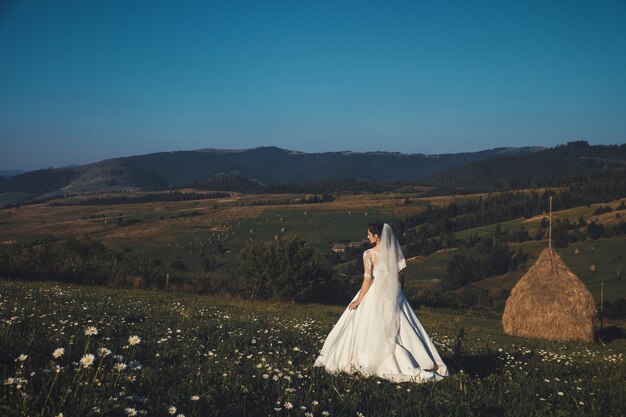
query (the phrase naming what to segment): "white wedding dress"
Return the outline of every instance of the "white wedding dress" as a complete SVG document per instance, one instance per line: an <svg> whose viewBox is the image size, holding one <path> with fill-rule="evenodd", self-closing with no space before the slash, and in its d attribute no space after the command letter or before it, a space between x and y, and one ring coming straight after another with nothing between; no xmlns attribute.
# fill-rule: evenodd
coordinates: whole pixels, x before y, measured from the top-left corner
<svg viewBox="0 0 626 417"><path fill-rule="evenodd" d="M373 276L373 282L356 310L346 309L329 334L314 365L323 367L330 372L359 372L367 376L373 375L396 382L416 382L437 381L450 374L448 370L398 284L396 297L392 301L399 304L394 311L396 326L391 325L393 334L388 335L390 321L382 317L388 313L389 307L382 311L380 306L385 304L385 286L384 279L388 278L381 256L377 251L370 249L364 253L365 278ZM400 252L398 271L407 266ZM360 290L352 300L358 299ZM396 241L392 233L390 238ZM397 280L397 271L393 271Z"/></svg>

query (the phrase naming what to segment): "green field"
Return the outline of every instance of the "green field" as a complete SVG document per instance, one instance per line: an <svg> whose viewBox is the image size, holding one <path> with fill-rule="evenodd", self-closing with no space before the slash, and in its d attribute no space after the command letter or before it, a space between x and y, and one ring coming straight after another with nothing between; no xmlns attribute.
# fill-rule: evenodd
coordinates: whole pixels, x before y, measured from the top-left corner
<svg viewBox="0 0 626 417"><path fill-rule="evenodd" d="M96 206L50 206L43 204L0 210L0 235L3 241L27 242L47 236L53 236L60 239L82 235L88 236L118 250L130 249L147 257L161 259L166 266L179 259L192 269L200 269L206 257L214 257L219 264L235 265L239 251L247 239L268 240L287 234L298 235L322 254L328 253L331 243L344 240L360 241L365 238L367 225L373 221L392 221L423 210L425 204L442 205L455 201L460 202L478 196L442 196L419 199L419 195L385 193L345 195L330 203L274 206L244 206L253 202L298 196L256 195L240 195L229 198L192 201ZM600 286L603 281L606 299L617 299L626 296L624 277L626 246L624 239L602 239L598 241L581 242L559 251L575 273L588 285L596 300L600 300ZM446 274L447 265L455 254L472 254L466 248L450 251L444 251L409 261L404 275L408 286L422 286L436 285ZM492 295L499 294L500 289L510 289L532 264L541 249L547 246L547 242L528 241L521 245L531 256L522 270L489 279L474 285L489 288ZM577 220L579 216L606 224L616 221L616 212L594 215L594 211L600 206L611 205L615 210L621 201L578 207L553 213L554 218ZM517 230L523 224L527 231L537 228L543 216L537 216L531 219L517 219L500 224L502 231ZM496 224L455 233L458 238L493 234ZM403 204L404 196L408 196L414 201L410 205ZM131 224L118 227L118 219ZM216 252L218 244L224 248L224 254ZM580 253L574 257L573 252L577 247ZM595 272L590 271L592 263L596 268ZM516 250L516 244L510 243L511 248ZM142 222L132 224L135 219ZM622 279L617 278L622 271Z"/></svg>
<svg viewBox="0 0 626 417"><path fill-rule="evenodd" d="M312 366L320 346L344 307L252 302L157 292L0 281L0 364L1 392L0 415L13 416L129 416L135 414L153 416L354 416L358 413L368 416L620 416L626 407L625 339L619 338L603 344L559 343L504 336L498 315L424 310L417 312L452 375L437 383L416 384L412 383L395 384L373 377L344 374L333 375ZM86 335L86 330L93 325L98 334ZM53 353L61 347L63 354L54 358Z"/></svg>

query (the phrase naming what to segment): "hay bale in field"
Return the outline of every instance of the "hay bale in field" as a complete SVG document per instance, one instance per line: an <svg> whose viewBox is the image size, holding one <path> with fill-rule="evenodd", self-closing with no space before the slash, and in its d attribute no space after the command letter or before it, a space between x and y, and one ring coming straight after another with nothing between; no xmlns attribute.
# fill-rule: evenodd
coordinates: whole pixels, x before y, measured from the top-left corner
<svg viewBox="0 0 626 417"><path fill-rule="evenodd" d="M502 321L505 334L525 337L563 341L578 340L589 342L593 342L593 322L596 312L595 303L591 294L585 285L563 262L557 253L550 249L546 248L541 253L537 261L520 280L513 289L506 303Z"/></svg>

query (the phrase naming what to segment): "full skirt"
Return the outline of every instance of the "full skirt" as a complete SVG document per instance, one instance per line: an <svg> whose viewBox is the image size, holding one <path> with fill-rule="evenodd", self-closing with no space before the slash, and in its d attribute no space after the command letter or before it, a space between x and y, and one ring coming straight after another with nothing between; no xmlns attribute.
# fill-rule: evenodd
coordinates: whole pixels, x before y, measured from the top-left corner
<svg viewBox="0 0 626 417"><path fill-rule="evenodd" d="M396 382L417 382L438 381L449 375L448 369L403 293L401 293L399 332L395 340L395 348L381 363L371 366L368 348L377 343L371 343L376 338L383 338L387 336L379 331L372 331L377 326L371 326L372 320L376 320L376 309L373 305L376 301L376 279L356 310L345 310L329 334L314 365L322 367L331 372L359 372L367 376L374 375ZM358 298L358 292L352 301Z"/></svg>

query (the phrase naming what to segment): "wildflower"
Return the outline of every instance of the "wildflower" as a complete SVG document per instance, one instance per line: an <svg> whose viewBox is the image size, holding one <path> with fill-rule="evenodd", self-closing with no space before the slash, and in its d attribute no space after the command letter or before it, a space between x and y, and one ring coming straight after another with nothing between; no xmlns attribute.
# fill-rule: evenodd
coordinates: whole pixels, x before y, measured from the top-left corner
<svg viewBox="0 0 626 417"><path fill-rule="evenodd" d="M316 407L315 406L319 405L319 402L317 400L313 400L315 401L312 401L311 405L312 403L312 406Z"/></svg>
<svg viewBox="0 0 626 417"><path fill-rule="evenodd" d="M64 348L58 348L53 351L52 355L54 358L58 358L62 356L64 353Z"/></svg>
<svg viewBox="0 0 626 417"><path fill-rule="evenodd" d="M15 382L15 378L10 377L5 381L4 385L11 385Z"/></svg>
<svg viewBox="0 0 626 417"><path fill-rule="evenodd" d="M98 333L97 327L91 326L86 329L84 334L88 336L95 335L99 334Z"/></svg>
<svg viewBox="0 0 626 417"><path fill-rule="evenodd" d="M61 413L63 412L59 413L56 417L63 417L63 413Z"/></svg>
<svg viewBox="0 0 626 417"><path fill-rule="evenodd" d="M293 408L293 404L290 402L285 401L283 405L285 409L291 409Z"/></svg>
<svg viewBox="0 0 626 417"><path fill-rule="evenodd" d="M112 353L111 350L108 349L104 347L100 347L98 352L99 356L100 356L104 357L109 355Z"/></svg>
<svg viewBox="0 0 626 417"><path fill-rule="evenodd" d="M322 416L325 416L326 417L330 415L331 414L327 411L322 411Z"/></svg>
<svg viewBox="0 0 626 417"><path fill-rule="evenodd" d="M80 363L84 368L88 368L89 366L93 365L95 358L96 357L92 354L86 354L81 358Z"/></svg>
<svg viewBox="0 0 626 417"><path fill-rule="evenodd" d="M356 412L357 417L364 417L364 414L360 413L361 412Z"/></svg>
<svg viewBox="0 0 626 417"><path fill-rule="evenodd" d="M24 362L28 357L28 355L22 354L16 359L20 361L20 362Z"/></svg>
<svg viewBox="0 0 626 417"><path fill-rule="evenodd" d="M185 415L183 414L179 414L175 417L185 417Z"/></svg>
<svg viewBox="0 0 626 417"><path fill-rule="evenodd" d="M304 406L300 406L300 410L303 411L307 410L306 409L306 407Z"/></svg>
<svg viewBox="0 0 626 417"><path fill-rule="evenodd" d="M174 415L176 413L177 409L177 408L173 405L168 408L168 412L170 415Z"/></svg>
<svg viewBox="0 0 626 417"><path fill-rule="evenodd" d="M141 342L141 338L135 335L129 337L128 341L130 345L136 345Z"/></svg>
<svg viewBox="0 0 626 417"><path fill-rule="evenodd" d="M137 415L137 411L133 408L128 407L124 409L126 410L125 411L128 416L135 416Z"/></svg>
<svg viewBox="0 0 626 417"><path fill-rule="evenodd" d="M115 364L114 367L116 370L121 372L122 371L126 369L127 365L124 363L120 363L122 362Z"/></svg>
<svg viewBox="0 0 626 417"><path fill-rule="evenodd" d="M268 374L264 374L263 373L262 378L266 380L267 378L268 380L269 376Z"/></svg>
<svg viewBox="0 0 626 417"><path fill-rule="evenodd" d="M197 395L193 395L191 398L192 401L197 401L201 398Z"/></svg>
<svg viewBox="0 0 626 417"><path fill-rule="evenodd" d="M304 415L306 417L313 417L313 413L311 412L305 412Z"/></svg>
<svg viewBox="0 0 626 417"><path fill-rule="evenodd" d="M560 391L557 393L559 396L563 396L564 394L564 393Z"/></svg>

